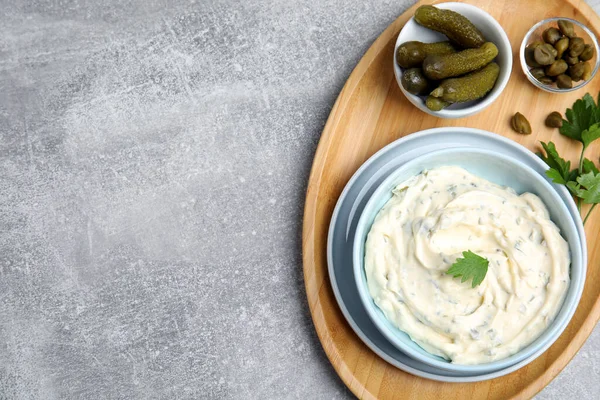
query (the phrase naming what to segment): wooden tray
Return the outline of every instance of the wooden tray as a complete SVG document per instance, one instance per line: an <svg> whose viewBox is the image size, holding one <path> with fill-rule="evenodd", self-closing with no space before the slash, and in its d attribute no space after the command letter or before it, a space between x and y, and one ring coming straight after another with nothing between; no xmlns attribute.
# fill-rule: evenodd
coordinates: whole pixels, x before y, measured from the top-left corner
<svg viewBox="0 0 600 400"><path fill-rule="evenodd" d="M388 27L369 49L350 76L336 102L323 131L313 164L307 191L303 230L303 256L305 284L311 313L320 340L332 364L344 382L359 398L372 399L376 398L481 399L530 398L543 388L564 368L588 337L600 317L600 246L598 242L600 227L600 209L586 223L589 258L587 278L582 298L577 310L566 330L550 349L528 366L504 377L477 383L443 383L413 376L388 364L364 345L345 320L335 300L327 273L326 248L328 227L334 206L342 190L352 175L365 160L388 143L416 131L441 126L462 126L480 128L501 134L533 150L539 150L539 140L555 142L563 154L576 162L580 149L580 144L563 137L557 131L545 127L543 121L551 110L563 112L588 91L595 97L600 89L598 76L584 88L567 94L549 94L536 88L525 79L519 63L518 50L526 31L535 23L548 17L559 16L574 18L584 23L598 36L600 19L584 1L570 0L530 0L526 1L496 0L471 1L497 19L508 34L513 50L513 68L510 81L498 100L486 110L474 116L456 120L438 119L421 112L405 99L395 81L392 66L393 49L399 31L418 6L438 2L423 0L409 9ZM528 136L516 134L509 128L509 118L517 111L523 112L532 123L534 133ZM597 144L586 152L587 157L597 161L600 149Z"/></svg>

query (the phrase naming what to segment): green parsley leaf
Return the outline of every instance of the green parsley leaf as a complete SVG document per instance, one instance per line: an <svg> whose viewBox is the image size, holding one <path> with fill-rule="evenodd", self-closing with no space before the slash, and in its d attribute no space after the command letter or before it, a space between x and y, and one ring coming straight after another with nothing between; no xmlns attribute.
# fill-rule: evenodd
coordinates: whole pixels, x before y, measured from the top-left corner
<svg viewBox="0 0 600 400"><path fill-rule="evenodd" d="M595 123L587 129L582 132L582 142L585 150L592 142L599 138L600 138L600 125L599 123Z"/></svg>
<svg viewBox="0 0 600 400"><path fill-rule="evenodd" d="M446 274L453 275L453 277L462 277L461 282L464 282L472 278L472 288L474 288L482 282L485 277L488 270L489 260L474 253L469 250L462 253L464 258L458 258L454 264L446 272Z"/></svg>
<svg viewBox="0 0 600 400"><path fill-rule="evenodd" d="M548 143L540 142L546 153L547 156L541 155L542 160L551 168L545 173L554 182L558 184L565 184L569 181L575 179L576 175L574 175L570 169L571 163L560 157L553 142Z"/></svg>
<svg viewBox="0 0 600 400"><path fill-rule="evenodd" d="M580 198L583 196L583 189L582 189L580 184L574 181L568 181L566 185L571 193L576 196Z"/></svg>
<svg viewBox="0 0 600 400"><path fill-rule="evenodd" d="M586 158L584 158L582 164L582 170L584 174L586 174L590 172L594 172L592 173L597 174L600 172L593 162L590 160Z"/></svg>
<svg viewBox="0 0 600 400"><path fill-rule="evenodd" d="M578 176L577 181L581 188L579 197L581 197L585 203L592 204L600 203L600 174L591 172Z"/></svg>
<svg viewBox="0 0 600 400"><path fill-rule="evenodd" d="M596 123L599 122L600 113L592 97L587 93L582 99L578 99L573 105L573 109L567 109L565 114L568 120L563 120L563 124L559 130L561 134L583 143L582 133Z"/></svg>

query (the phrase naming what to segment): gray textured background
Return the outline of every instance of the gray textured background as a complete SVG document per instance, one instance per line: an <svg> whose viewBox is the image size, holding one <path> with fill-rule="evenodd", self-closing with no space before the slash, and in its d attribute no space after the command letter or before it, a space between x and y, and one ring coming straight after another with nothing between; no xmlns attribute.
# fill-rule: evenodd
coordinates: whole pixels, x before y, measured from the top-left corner
<svg viewBox="0 0 600 400"><path fill-rule="evenodd" d="M93 0L29 1L0 1L0 392L1 399L116 398L350 398L350 394L330 366L317 339L307 307L301 269L301 225L304 196L310 165L324 122L346 78L371 43L412 1L275 0L178 2L137 0L100 3ZM572 363L538 398L598 398L600 387L600 332L598 328ZM600 0L594 0L593 7L600 11Z"/></svg>

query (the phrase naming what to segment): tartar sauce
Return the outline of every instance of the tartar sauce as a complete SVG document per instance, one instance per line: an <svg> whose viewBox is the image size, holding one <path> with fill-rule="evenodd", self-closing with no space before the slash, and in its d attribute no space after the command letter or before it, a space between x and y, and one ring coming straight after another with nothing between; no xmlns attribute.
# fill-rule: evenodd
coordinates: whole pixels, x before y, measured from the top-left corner
<svg viewBox="0 0 600 400"><path fill-rule="evenodd" d="M393 191L393 196L379 212L368 235L365 250L365 268L370 295L389 321L406 333L425 350L459 364L480 364L508 357L534 341L555 317L563 303L569 284L570 255L567 242L563 239L540 198L530 192L519 195L511 188L503 187L476 176L459 167L449 166L426 171L397 186ZM467 249L489 260L487 276L479 286L472 288L470 280L464 283L445 272Z"/></svg>

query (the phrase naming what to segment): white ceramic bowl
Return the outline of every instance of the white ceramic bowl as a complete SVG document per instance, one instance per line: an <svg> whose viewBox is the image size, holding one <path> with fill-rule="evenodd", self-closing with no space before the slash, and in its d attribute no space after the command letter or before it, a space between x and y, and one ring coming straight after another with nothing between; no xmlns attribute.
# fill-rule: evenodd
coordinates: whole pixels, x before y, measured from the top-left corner
<svg viewBox="0 0 600 400"><path fill-rule="evenodd" d="M545 176L540 174L516 159L485 149L461 147L436 151L418 157L406 163L386 178L373 193L363 210L357 225L353 246L353 267L355 280L360 298L370 318L381 333L397 348L409 356L428 365L447 371L475 375L486 374L507 368L547 349L560 335L567 325L574 313L581 296L585 279L587 261L583 256L582 245L576 224L568 208ZM425 170L445 165L454 165L462 167L474 174L497 184L511 187L519 193L528 192L538 195L547 207L553 222L559 227L561 234L568 243L571 257L570 275L571 279L565 300L556 316L538 338L515 354L503 359L479 365L463 365L455 364L427 352L410 339L408 335L391 324L374 302L368 291L367 280L364 270L364 249L367 235L378 212L392 196L392 188Z"/></svg>
<svg viewBox="0 0 600 400"><path fill-rule="evenodd" d="M405 25L398 36L395 47L393 63L396 80L400 88L409 101L424 112L437 117L446 118L459 118L473 115L483 110L496 100L507 84L512 68L512 51L509 39L499 23L489 14L477 7L464 3L448 2L434 5L438 8L452 10L461 14L470 20L482 33L487 41L493 42L497 47L499 51L496 61L500 67L500 73L494 88L484 98L469 102L454 104L440 111L435 112L428 109L425 104L425 97L414 95L406 91L401 84L402 70L396 62L396 50L402 43L410 41L433 42L448 40L446 36L417 24L412 17Z"/></svg>

